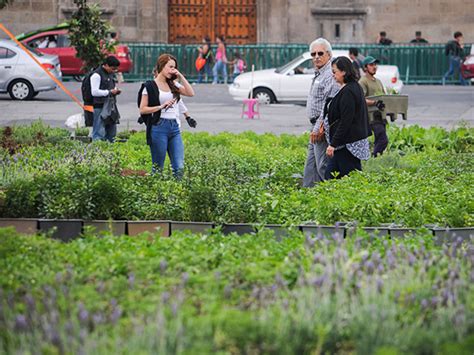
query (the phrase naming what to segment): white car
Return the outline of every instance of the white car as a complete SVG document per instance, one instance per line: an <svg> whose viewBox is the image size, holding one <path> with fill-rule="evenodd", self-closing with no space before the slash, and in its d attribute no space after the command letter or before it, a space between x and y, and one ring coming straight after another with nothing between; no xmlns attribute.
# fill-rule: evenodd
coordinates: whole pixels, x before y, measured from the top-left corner
<svg viewBox="0 0 474 355"><path fill-rule="evenodd" d="M36 96L39 92L56 89L57 85L55 82L43 69L47 70L52 74L60 81L62 77L58 55L47 55L31 50L28 51L40 62L41 67L21 48L14 42L10 40L0 40L0 93L4 93L8 92L11 98L15 100L29 100Z"/></svg>
<svg viewBox="0 0 474 355"><path fill-rule="evenodd" d="M249 72L239 75L229 87L229 94L236 100L242 100L250 97L250 93L251 85L253 88L253 97L259 99L259 102L265 104L288 101L306 101L314 73L310 52L306 52L288 63L278 68L254 71L253 75ZM400 79L398 67L393 65L379 65L376 76L381 80L387 90L393 89L399 94L403 87L403 83ZM333 58L344 56L348 57L348 50L333 50Z"/></svg>

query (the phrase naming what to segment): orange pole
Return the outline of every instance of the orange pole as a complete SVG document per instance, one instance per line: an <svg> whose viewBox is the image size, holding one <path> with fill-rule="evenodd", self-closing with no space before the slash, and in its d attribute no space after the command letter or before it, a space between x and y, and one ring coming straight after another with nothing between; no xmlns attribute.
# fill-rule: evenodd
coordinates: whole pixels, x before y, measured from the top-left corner
<svg viewBox="0 0 474 355"><path fill-rule="evenodd" d="M53 81L69 96L83 109L90 112L93 112L93 106L88 105L84 105L79 99L64 86L62 82L58 80L55 76L42 66L42 65L26 48L21 42L17 40L13 34L0 22L0 28L22 49L27 53L34 62L40 66L40 68L44 70L48 76L50 76Z"/></svg>

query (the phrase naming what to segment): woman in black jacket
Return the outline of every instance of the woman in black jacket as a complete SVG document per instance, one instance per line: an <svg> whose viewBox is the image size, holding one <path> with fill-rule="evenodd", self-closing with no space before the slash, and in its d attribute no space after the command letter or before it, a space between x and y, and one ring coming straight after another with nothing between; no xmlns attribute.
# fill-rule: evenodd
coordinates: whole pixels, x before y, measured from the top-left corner
<svg viewBox="0 0 474 355"><path fill-rule="evenodd" d="M327 168L325 178L330 179L335 177L339 178L349 174L352 170L361 170L361 160L367 160L370 156L369 144L367 138L369 135L369 128L368 113L365 98L362 90L356 79L357 77L353 66L350 60L345 57L337 57L332 64L333 75L336 81L341 85L341 89L328 105L328 114L325 120L325 129L329 144L326 153L330 159Z"/></svg>

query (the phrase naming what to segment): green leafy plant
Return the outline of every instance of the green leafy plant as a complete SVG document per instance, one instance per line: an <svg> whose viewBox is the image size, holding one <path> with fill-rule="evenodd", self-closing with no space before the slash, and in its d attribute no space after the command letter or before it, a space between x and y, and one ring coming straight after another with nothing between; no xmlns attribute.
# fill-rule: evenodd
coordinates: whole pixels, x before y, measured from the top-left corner
<svg viewBox="0 0 474 355"><path fill-rule="evenodd" d="M71 43L75 48L77 52L77 57L83 60L83 68L86 72L102 64L107 52L112 52L115 44L111 42L107 35L111 28L109 23L101 18L102 9L96 3L89 5L86 0L74 0L74 4L77 6L77 10L73 12L70 22L69 32Z"/></svg>
<svg viewBox="0 0 474 355"><path fill-rule="evenodd" d="M89 129L86 127L77 127L74 132L75 136L79 136L86 137L89 135Z"/></svg>
<svg viewBox="0 0 474 355"><path fill-rule="evenodd" d="M2 9L8 5L13 3L13 0L0 0L0 9Z"/></svg>

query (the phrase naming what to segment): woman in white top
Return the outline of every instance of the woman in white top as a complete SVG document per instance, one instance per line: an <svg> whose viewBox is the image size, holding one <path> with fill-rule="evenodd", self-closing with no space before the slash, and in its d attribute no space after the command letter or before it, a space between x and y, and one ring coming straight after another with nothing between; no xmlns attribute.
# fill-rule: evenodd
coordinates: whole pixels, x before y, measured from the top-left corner
<svg viewBox="0 0 474 355"><path fill-rule="evenodd" d="M143 90L140 106L140 115L157 115L161 118L151 127L151 143L150 147L153 167L151 171L162 170L167 151L170 159L173 173L178 179L182 177L184 166L184 148L179 126L179 112L178 103L180 99L180 95L189 96L194 96L194 91L192 87L183 75L177 70L177 60L172 55L164 54L158 58L155 68L156 74L154 81L159 92L159 104L155 106L149 106L148 93L146 89ZM181 83L175 81L177 78Z"/></svg>

